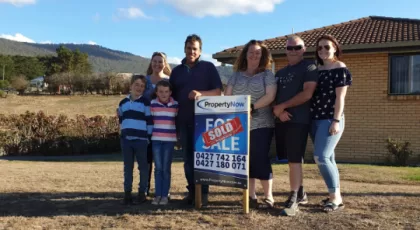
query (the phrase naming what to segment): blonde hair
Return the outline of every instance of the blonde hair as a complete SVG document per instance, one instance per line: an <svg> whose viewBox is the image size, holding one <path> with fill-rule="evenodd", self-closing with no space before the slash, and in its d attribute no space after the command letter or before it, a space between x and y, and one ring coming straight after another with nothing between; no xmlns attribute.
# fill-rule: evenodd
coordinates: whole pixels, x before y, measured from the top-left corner
<svg viewBox="0 0 420 230"><path fill-rule="evenodd" d="M154 52L150 60L150 62L146 73L147 75L151 75L153 72L152 65L152 61L155 56L160 56L164 60L164 64L163 73L168 76L170 76L171 72L171 68L168 62L167 61L166 54L162 52Z"/></svg>
<svg viewBox="0 0 420 230"><path fill-rule="evenodd" d="M262 53L258 67L255 74L263 72L267 69L269 69L272 61L272 58L270 53L263 41L251 40L244 47L241 52L239 56L236 60L234 66L234 70L235 72L240 71L246 71L247 69L247 54L248 50L251 45L257 45L261 47Z"/></svg>

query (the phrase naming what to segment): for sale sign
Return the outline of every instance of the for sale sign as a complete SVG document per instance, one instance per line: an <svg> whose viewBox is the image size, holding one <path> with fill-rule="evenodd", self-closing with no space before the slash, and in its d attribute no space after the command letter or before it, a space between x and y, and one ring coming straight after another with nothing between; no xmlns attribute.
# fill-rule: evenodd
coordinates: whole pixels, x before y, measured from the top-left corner
<svg viewBox="0 0 420 230"><path fill-rule="evenodd" d="M196 184L204 184L243 188L248 188L248 166L249 120L250 96L214 96L212 97L202 97L195 101L195 150L194 155L195 171L194 176Z"/></svg>

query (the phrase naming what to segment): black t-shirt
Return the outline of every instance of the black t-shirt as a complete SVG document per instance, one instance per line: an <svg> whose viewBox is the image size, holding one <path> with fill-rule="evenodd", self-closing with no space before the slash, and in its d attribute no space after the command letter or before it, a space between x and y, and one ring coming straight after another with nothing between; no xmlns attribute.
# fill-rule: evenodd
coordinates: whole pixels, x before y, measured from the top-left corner
<svg viewBox="0 0 420 230"><path fill-rule="evenodd" d="M304 83L309 82L318 82L318 73L316 65L312 62L307 60L303 60L297 64L293 66L289 65L281 69L276 73L275 77L278 84L276 98L276 104L280 104L284 102L289 100L299 93L303 91L303 87ZM285 110L293 116L289 122L304 124L309 124L311 119L310 112L310 99L308 101L300 105L295 107L288 108ZM282 122L278 119L276 119L277 122Z"/></svg>
<svg viewBox="0 0 420 230"><path fill-rule="evenodd" d="M319 78L318 82L317 87L312 98L311 109L312 119L316 120L333 119L334 117L334 112L336 96L336 88L346 86L350 86L352 83L352 77L350 71L346 67L337 68L328 70L319 70Z"/></svg>

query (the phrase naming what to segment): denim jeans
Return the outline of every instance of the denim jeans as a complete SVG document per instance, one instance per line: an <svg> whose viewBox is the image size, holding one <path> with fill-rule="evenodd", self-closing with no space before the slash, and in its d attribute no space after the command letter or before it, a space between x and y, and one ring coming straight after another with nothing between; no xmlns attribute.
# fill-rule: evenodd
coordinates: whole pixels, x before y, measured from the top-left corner
<svg viewBox="0 0 420 230"><path fill-rule="evenodd" d="M344 115L339 123L339 133L332 135L328 132L333 120L328 119L324 120L313 120L311 130L311 138L314 144L314 159L317 164L321 174L328 188L328 193L335 193L337 188L340 188L339 173L338 168L335 161L335 148L339 141L341 137L344 130L345 124Z"/></svg>
<svg viewBox="0 0 420 230"><path fill-rule="evenodd" d="M146 193L147 191L148 183L149 165L147 161L147 146L148 144L146 140L128 140L124 138L121 138L121 145L123 157L124 165L124 192L132 192L133 174L134 162L134 158L136 158L140 175L140 180L138 189L139 193Z"/></svg>
<svg viewBox="0 0 420 230"><path fill-rule="evenodd" d="M171 173L172 155L174 150L175 142L165 141L152 141L153 157L155 164L155 172L154 170L155 178L155 196L168 197L171 181Z"/></svg>
<svg viewBox="0 0 420 230"><path fill-rule="evenodd" d="M195 191L194 170L194 127L193 125L181 125L179 126L180 130L180 136L183 153L184 167L185 176L187 180L188 185L187 186L188 192L189 190L190 195L195 195ZM207 185L202 185L202 194L208 194L209 190L209 186Z"/></svg>

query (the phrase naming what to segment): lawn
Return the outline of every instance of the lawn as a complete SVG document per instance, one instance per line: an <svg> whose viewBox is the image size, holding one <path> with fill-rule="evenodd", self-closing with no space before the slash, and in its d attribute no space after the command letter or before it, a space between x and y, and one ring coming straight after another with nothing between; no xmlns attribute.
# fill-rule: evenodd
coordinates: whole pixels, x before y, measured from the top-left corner
<svg viewBox="0 0 420 230"><path fill-rule="evenodd" d="M115 110L122 99L125 95L117 96L87 95L83 96L78 95L74 96L61 95L55 96L50 95L40 96L19 96L13 94L4 99L0 99L0 114L21 114L27 111L34 112L43 111L49 115L55 115L64 114L70 117L73 117L78 114L82 114L86 116L107 115L115 115Z"/></svg>
<svg viewBox="0 0 420 230"><path fill-rule="evenodd" d="M251 210L249 215L243 215L240 202L242 197L241 190L223 187L210 187L209 207L197 210L184 204L181 200L185 191L185 181L182 164L176 161L173 165L171 194L172 199L169 205L164 207L151 205L150 201L146 204L127 207L119 204L122 197L122 162L115 155L108 159L79 158L64 162L52 161L40 161L8 160L0 160L0 229L420 229L420 181L415 179L420 175L420 168L406 168L340 164L343 194L346 207L340 212L328 214L321 212L318 204L325 196L325 186L319 175L316 165L310 164L304 166L305 172L304 183L309 196L309 204L301 206L301 210L296 217L280 217L281 206L288 193L288 170L286 165L274 165L274 195L277 202L275 210ZM135 182L139 180L136 175Z"/></svg>

